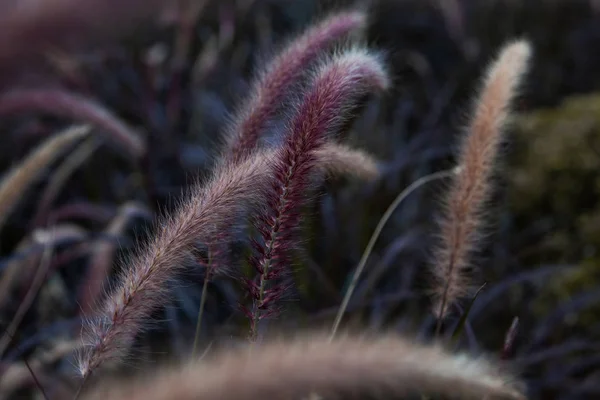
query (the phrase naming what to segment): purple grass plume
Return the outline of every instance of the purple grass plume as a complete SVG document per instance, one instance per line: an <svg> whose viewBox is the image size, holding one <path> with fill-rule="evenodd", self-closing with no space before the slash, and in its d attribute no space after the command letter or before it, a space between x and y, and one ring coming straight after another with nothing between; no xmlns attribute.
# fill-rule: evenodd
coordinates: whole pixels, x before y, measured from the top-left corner
<svg viewBox="0 0 600 400"><path fill-rule="evenodd" d="M366 23L366 15L359 11L344 11L332 15L307 29L304 33L289 43L266 67L263 72L259 74L247 100L238 111L232 125L228 128L227 143L225 157L233 162L239 161L255 149L268 120L273 117L283 101L290 88L297 83L299 78L310 68L312 63L322 57L324 51L340 40L352 33L364 27Z"/></svg>
<svg viewBox="0 0 600 400"><path fill-rule="evenodd" d="M257 154L241 164L220 169L205 186L195 186L174 215L163 218L156 226L156 235L133 259L120 278L119 282L100 307L98 314L91 315L87 330L84 335L84 350L80 356L78 365L81 376L85 379L105 361L121 359L126 355L135 336L148 324L152 312L169 301L168 284L185 265L195 261L194 253L198 243L210 243L219 233L240 220L255 206L263 203L262 195L267 179L267 166L261 154Z"/></svg>
<svg viewBox="0 0 600 400"><path fill-rule="evenodd" d="M341 53L323 62L314 75L313 79L291 121L288 133L281 147L276 153L272 162L272 183L266 196L266 205L254 221L261 239L254 242L256 253L250 260L257 273L257 279L247 282L253 301L251 309L244 309L251 322L251 338L256 339L258 322L277 313L277 301L283 294L285 288L277 283L282 277L288 263L286 259L290 249L296 246L295 235L301 220L300 213L303 206L309 198L314 179L314 173L322 170L318 165L318 156L314 153L325 146L330 138L347 118L351 117L351 112L359 99L372 92L386 89L389 85L389 79L378 56L358 48Z"/></svg>

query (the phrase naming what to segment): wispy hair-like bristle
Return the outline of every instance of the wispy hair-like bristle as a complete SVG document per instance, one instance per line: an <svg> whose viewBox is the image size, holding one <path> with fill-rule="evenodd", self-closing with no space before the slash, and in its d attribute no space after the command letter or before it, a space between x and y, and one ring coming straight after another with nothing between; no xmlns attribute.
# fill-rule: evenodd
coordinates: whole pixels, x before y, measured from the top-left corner
<svg viewBox="0 0 600 400"><path fill-rule="evenodd" d="M466 272L469 266L469 258L481 234L485 206L491 190L490 178L496 161L506 124L510 116L510 105L517 92L518 87L527 68L531 52L530 45L525 41L518 41L505 45L497 59L490 65L479 94L476 98L470 124L465 134L459 151L458 162L460 171L453 180L445 202L445 214L440 223L441 231L441 245L437 251L431 266L432 275L433 311L440 319L447 314L449 306L468 293L472 285Z"/></svg>

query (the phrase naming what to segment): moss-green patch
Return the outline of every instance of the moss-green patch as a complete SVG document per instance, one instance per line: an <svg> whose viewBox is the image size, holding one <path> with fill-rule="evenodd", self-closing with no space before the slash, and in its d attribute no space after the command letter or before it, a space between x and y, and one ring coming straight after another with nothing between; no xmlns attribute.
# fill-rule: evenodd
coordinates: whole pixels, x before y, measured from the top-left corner
<svg viewBox="0 0 600 400"><path fill-rule="evenodd" d="M533 233L536 251L524 253L525 262L529 264L569 262L577 266L551 278L533 307L542 315L577 293L598 285L600 281L600 94L568 98L557 108L540 110L517 117L514 126L514 135L511 147L511 161L508 172L510 206L520 230L525 231L530 228L524 221L543 221L539 233ZM600 305L579 314L572 322L586 324L600 318Z"/></svg>

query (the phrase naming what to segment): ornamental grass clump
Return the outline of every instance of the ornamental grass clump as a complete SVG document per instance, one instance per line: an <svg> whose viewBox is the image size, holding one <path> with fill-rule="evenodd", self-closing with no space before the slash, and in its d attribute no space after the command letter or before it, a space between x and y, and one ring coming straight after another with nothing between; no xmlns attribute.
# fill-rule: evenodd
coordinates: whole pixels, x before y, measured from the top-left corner
<svg viewBox="0 0 600 400"><path fill-rule="evenodd" d="M327 18L292 41L268 67L259 80L234 126L229 128L226 154L216 165L209 183L195 185L174 215L163 218L156 226L157 234L128 264L115 288L100 305L100 311L91 315L84 336L84 348L78 363L84 383L95 369L108 360L119 360L126 356L134 338L148 323L152 312L168 299L169 293L165 283L174 279L184 266L192 261L200 243L212 247L226 245L229 239L226 233L234 225L253 220L263 237L257 246L262 257L252 257L252 263L258 272L257 279L249 281L248 288L254 301L249 308L252 323L251 336L256 337L255 323L272 313L272 308L282 290L271 284L281 278L286 267L280 264L271 266L273 254L279 264L283 262L282 250L291 243L290 238L297 228L299 208L312 177L311 170L347 170L346 160L357 155L349 151L347 157L343 157L344 147L336 147L337 156L328 159L328 166L317 167L316 162L330 143L337 127L349 117L355 104L364 94L387 87L388 79L379 58L362 49L341 50L334 56L316 64L318 59L323 59L325 49L365 24L365 14L358 12L341 12ZM282 146L274 149L257 149L259 129L270 118L288 90L299 83L309 67L316 68L314 80L291 121L289 132L281 132ZM337 159L341 160L338 168L331 164Z"/></svg>
<svg viewBox="0 0 600 400"><path fill-rule="evenodd" d="M175 210L157 219L152 237L125 262L115 283L106 285L116 244L98 242L91 253L92 267L84 277L86 283L77 296L86 320L77 365L80 378L74 394L89 399L284 399L314 396L329 398L357 395L440 395L456 398L524 399L518 379L502 363L445 350L442 344L428 345L385 334L366 336L336 333L370 250L363 258L350 285L331 334L318 333L285 340L263 340L263 322L282 313L294 266L294 255L300 248L304 211L316 203L318 190L331 175L345 174L364 179L376 179L379 173L377 161L365 152L342 143L346 129L366 98L389 90L392 80L383 55L351 40L365 28L367 15L360 11L342 11L326 17L286 44L256 77L248 95L223 133L225 145L209 176L191 186ZM452 178L441 225L441 244L432 263L433 312L441 323L449 308L467 293L469 258L476 247L490 190L490 180L512 100L527 67L531 50L525 40L507 44L489 71L475 103L472 120L460 148L458 167L437 177ZM152 379L86 385L92 375L101 379L103 368L124 363L131 356L136 339L152 322L153 314L172 301L174 284L189 267L203 268L204 285L190 364L159 370ZM36 109L64 117L83 120L104 131L138 160L150 151L142 137L98 104L61 91L31 90L0 95L0 113L12 113ZM240 306L248 318L248 338L242 347L217 351L201 359L196 354L208 281L225 275L235 278L246 295ZM35 176L34 155L49 153L35 165L47 165L66 146L88 133L83 128L47 141L57 150L38 150L4 179L19 190L0 190L5 218ZM120 236L132 215L146 214L144 207L125 203L106 229L106 235ZM231 248L239 232L247 233L245 261L252 276L246 276L233 260ZM412 189L400 194L395 208Z"/></svg>

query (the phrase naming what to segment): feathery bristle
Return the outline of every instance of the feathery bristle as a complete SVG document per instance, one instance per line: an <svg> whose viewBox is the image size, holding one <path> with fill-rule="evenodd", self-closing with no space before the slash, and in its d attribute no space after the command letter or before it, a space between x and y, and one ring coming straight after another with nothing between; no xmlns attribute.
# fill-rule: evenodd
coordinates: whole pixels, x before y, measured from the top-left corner
<svg viewBox="0 0 600 400"><path fill-rule="evenodd" d="M490 179L503 135L504 127L509 117L509 107L527 67L531 51L529 44L524 41L518 41L504 46L498 58L489 68L480 93L476 100L471 122L462 143L458 160L461 172L455 177L446 200L446 214L441 223L441 246L438 250L431 267L434 279L432 291L434 299L433 311L440 319L449 312L447 308L467 293L471 286L465 270L469 265L469 258L479 237L483 223L483 214L491 187Z"/></svg>
<svg viewBox="0 0 600 400"><path fill-rule="evenodd" d="M91 257L87 271L79 290L78 299L78 303L80 306L80 314L85 315L92 311L93 306L97 304L102 294L104 285L111 271L114 261L114 254L118 247L118 241L113 240L109 241L101 239L93 245ZM134 202L128 202L121 206L117 214L111 221L105 229L104 234L109 237L121 237L127 226L135 216L143 215L151 218L150 211L141 204Z"/></svg>
<svg viewBox="0 0 600 400"><path fill-rule="evenodd" d="M251 310L245 310L251 321L251 337L256 338L258 322L262 319L273 315L277 301L283 294L283 288L271 285L283 276L289 251L296 243L295 237L297 229L300 224L300 210L308 201L314 180L313 174L318 165L318 157L314 152L324 147L329 139L350 115L357 101L363 96L372 92L386 89L389 85L389 80L386 72L377 56L365 50L353 49L339 54L325 61L315 73L313 80L290 124L289 133L273 158L273 172L272 185L267 196L267 205L257 217L255 224L262 237L262 241L254 243L258 254L250 260L258 274L258 280L248 282L248 289L254 300Z"/></svg>

